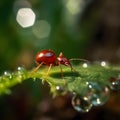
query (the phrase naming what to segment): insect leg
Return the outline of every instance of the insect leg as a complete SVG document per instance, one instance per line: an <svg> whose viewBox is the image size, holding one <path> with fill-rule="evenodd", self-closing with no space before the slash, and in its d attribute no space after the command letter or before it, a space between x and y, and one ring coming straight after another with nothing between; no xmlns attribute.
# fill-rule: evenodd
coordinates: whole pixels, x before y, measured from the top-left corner
<svg viewBox="0 0 120 120"><path fill-rule="evenodd" d="M34 72L35 72L42 66L43 62L40 62L42 63L38 65L33 71Z"/></svg>
<svg viewBox="0 0 120 120"><path fill-rule="evenodd" d="M49 73L52 66L52 65L51 63L46 74L46 78L47 77Z"/></svg>
<svg viewBox="0 0 120 120"><path fill-rule="evenodd" d="M61 64L58 62L60 69L62 80L63 80L65 85L66 85L66 81L65 81L62 69Z"/></svg>

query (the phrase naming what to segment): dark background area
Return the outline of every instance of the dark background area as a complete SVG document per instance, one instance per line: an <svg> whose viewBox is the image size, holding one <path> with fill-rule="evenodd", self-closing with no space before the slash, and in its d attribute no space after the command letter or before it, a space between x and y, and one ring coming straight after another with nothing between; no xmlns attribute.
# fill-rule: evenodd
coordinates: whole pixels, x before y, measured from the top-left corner
<svg viewBox="0 0 120 120"><path fill-rule="evenodd" d="M35 56L37 52L43 49L50 49L54 50L57 56L62 51L64 55L68 58L83 58L87 59L91 61L102 61L102 60L110 62L112 64L120 64L120 0L27 0L29 1L21 0L1 0L0 3L0 74L2 75L5 70L14 71L16 70L18 66L24 66L27 70L32 69L35 65ZM49 86L45 84L44 87L38 79L35 83L33 80L27 80L21 84L16 86L12 88L12 95L5 95L0 97L0 120L80 120L116 120L120 119L120 96L119 91L111 92L111 96L108 102L103 106L93 108L90 112L86 113L79 113L72 109L70 100L72 95L61 96L53 99L49 91ZM36 17L34 24L32 26L24 28L17 22L16 18L18 14L18 10L22 8L30 8L34 13Z"/></svg>

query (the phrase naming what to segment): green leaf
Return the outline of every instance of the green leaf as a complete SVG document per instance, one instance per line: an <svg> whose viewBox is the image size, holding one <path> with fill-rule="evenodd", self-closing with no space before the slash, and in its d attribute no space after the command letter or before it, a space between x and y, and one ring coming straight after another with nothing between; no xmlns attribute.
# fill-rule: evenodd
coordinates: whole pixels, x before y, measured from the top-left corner
<svg viewBox="0 0 120 120"><path fill-rule="evenodd" d="M27 80L32 77L34 81L37 77L38 78L41 80L42 80L44 86L44 82L47 82L49 84L51 92L54 96L61 94L64 94L68 92L74 92L78 94L84 94L84 92L86 92L88 82L96 82L101 85L104 86L110 86L110 82L109 81L110 77L118 77L120 74L120 67L118 66L114 66L110 65L102 66L100 64L96 63L96 64L87 65L87 66L83 64L75 65L73 65L74 70L70 71L72 70L67 66L62 66L62 74L59 66L55 66L51 68L48 75L46 75L48 68L44 67L44 66L39 69L38 71L34 72L34 70L28 71L23 68L19 67L18 66L18 71L16 71L12 73L5 74L0 77L0 95L5 94L9 94L11 93L10 88L20 83L22 83L22 81Z"/></svg>

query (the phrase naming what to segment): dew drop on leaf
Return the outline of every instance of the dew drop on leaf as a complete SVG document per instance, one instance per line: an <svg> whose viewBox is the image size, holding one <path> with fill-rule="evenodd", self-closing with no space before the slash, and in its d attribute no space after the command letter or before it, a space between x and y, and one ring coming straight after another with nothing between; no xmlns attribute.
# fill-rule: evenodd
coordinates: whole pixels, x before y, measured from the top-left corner
<svg viewBox="0 0 120 120"><path fill-rule="evenodd" d="M113 90L119 90L120 88L120 78L116 78L112 77L109 79L110 83L110 88Z"/></svg>
<svg viewBox="0 0 120 120"><path fill-rule="evenodd" d="M106 67L107 63L106 61L103 61L99 64L103 67Z"/></svg>
<svg viewBox="0 0 120 120"><path fill-rule="evenodd" d="M91 110L92 105L88 99L86 98L88 97L82 97L79 95L74 94L74 96L72 98L72 105L75 110L79 112L89 112L90 108Z"/></svg>
<svg viewBox="0 0 120 120"><path fill-rule="evenodd" d="M18 67L17 70L18 70L17 74L18 72L19 81L21 81L25 76L26 71L25 68L21 67Z"/></svg>
<svg viewBox="0 0 120 120"><path fill-rule="evenodd" d="M12 79L12 73L8 72L9 71L4 71L4 77L8 79L8 80Z"/></svg>
<svg viewBox="0 0 120 120"><path fill-rule="evenodd" d="M106 103L109 98L110 94L108 87L104 86L101 85L95 82L86 83L88 84L88 87L87 96L93 105L96 106L102 105Z"/></svg>
<svg viewBox="0 0 120 120"><path fill-rule="evenodd" d="M87 68L88 67L88 63L83 63L82 67L83 65L83 68Z"/></svg>
<svg viewBox="0 0 120 120"><path fill-rule="evenodd" d="M58 94L62 94L64 91L64 87L62 86L56 86L56 88L55 88Z"/></svg>
<svg viewBox="0 0 120 120"><path fill-rule="evenodd" d="M24 67L20 67L20 66L16 69L20 72L26 71L25 70L25 68Z"/></svg>

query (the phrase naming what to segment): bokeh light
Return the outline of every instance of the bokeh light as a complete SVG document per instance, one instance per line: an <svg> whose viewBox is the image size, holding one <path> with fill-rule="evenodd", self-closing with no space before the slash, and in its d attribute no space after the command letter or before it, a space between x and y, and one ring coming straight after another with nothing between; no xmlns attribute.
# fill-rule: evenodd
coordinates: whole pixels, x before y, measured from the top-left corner
<svg viewBox="0 0 120 120"><path fill-rule="evenodd" d="M30 8L20 8L17 13L16 19L19 24L20 25L24 28L32 26L34 24L36 16L32 9Z"/></svg>
<svg viewBox="0 0 120 120"><path fill-rule="evenodd" d="M37 21L33 27L33 33L36 37L42 39L40 38L45 38L49 36L51 30L51 26L50 23L45 20L40 20L38 21Z"/></svg>
<svg viewBox="0 0 120 120"><path fill-rule="evenodd" d="M79 7L80 5L80 3L81 5L83 1L79 0L76 0L74 3L74 0L68 0L67 4L66 2L66 7L71 14L76 14L80 11L81 7Z"/></svg>

